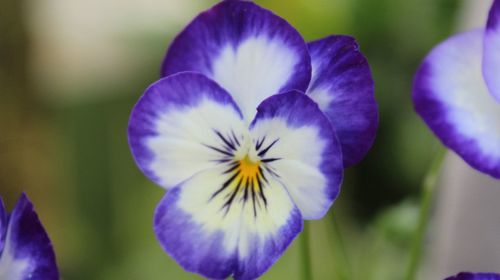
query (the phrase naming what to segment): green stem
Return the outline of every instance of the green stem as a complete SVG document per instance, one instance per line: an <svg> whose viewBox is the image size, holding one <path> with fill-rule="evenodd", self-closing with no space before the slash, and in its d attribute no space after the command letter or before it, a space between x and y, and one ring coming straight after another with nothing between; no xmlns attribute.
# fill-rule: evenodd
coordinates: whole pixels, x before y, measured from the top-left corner
<svg viewBox="0 0 500 280"><path fill-rule="evenodd" d="M437 183L446 151L444 148L440 148L433 161L430 168L424 178L422 185L422 195L419 216L417 227L413 237L411 248L410 257L407 268L406 280L412 280L416 279L417 272L421 259L423 246L423 242L428 224L431 206L437 189Z"/></svg>
<svg viewBox="0 0 500 280"><path fill-rule="evenodd" d="M340 229L339 223L335 215L329 215L327 218L331 224L331 228L333 229L333 234L329 233L330 239L336 239L331 242L334 246L334 250L336 253L336 259L340 265L337 265L336 272L337 270L338 275L337 275L339 279L352 279L350 267L350 263L349 263L343 238Z"/></svg>
<svg viewBox="0 0 500 280"><path fill-rule="evenodd" d="M310 230L308 221L304 221L304 226L302 234L301 239L302 272L302 279L305 280L312 280L311 256L310 252L309 239L309 230Z"/></svg>

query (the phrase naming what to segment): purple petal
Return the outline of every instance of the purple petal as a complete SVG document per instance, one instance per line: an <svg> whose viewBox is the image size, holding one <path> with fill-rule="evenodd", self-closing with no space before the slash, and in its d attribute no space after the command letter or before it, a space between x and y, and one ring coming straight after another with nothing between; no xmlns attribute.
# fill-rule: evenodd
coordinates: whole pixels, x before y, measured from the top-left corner
<svg viewBox="0 0 500 280"><path fill-rule="evenodd" d="M0 196L0 257L3 250L8 224L8 215L5 208L2 198Z"/></svg>
<svg viewBox="0 0 500 280"><path fill-rule="evenodd" d="M130 147L136 162L145 175L164 188L173 187L200 171L212 167L216 161L220 159L217 149L220 145L221 139L216 133L237 137L241 137L241 131L246 130L239 110L230 95L213 81L201 74L184 72L161 79L148 88L135 106L130 117L128 133Z"/></svg>
<svg viewBox="0 0 500 280"><path fill-rule="evenodd" d="M28 199L23 193L10 217L5 246L0 259L0 278L5 277L10 280L58 280L59 276L53 248L49 238L42 225L34 209L32 204Z"/></svg>
<svg viewBox="0 0 500 280"><path fill-rule="evenodd" d="M333 124L342 147L344 166L349 167L359 162L368 152L374 141L378 125L378 115L377 106L374 96L374 84L368 62L361 52L354 38L347 36L330 36L308 44L312 61L312 78L307 93L312 99L316 101L322 110Z"/></svg>
<svg viewBox="0 0 500 280"><path fill-rule="evenodd" d="M202 73L214 80L229 92L240 107L246 120L249 121L254 117L256 108L261 101L274 94L294 89L305 91L310 81L311 71L310 58L306 44L298 32L288 23L283 19L251 2L237 1L225 1L198 15L177 37L169 48L162 66L162 76L166 76L183 71L194 71Z"/></svg>
<svg viewBox="0 0 500 280"><path fill-rule="evenodd" d="M270 160L269 164L284 185L305 219L318 219L324 216L339 193L343 172L341 148L334 130L328 119L321 111L316 103L306 95L296 91L275 95L265 100L258 108L258 112L251 128L252 134L258 141L266 152L264 156Z"/></svg>
<svg viewBox="0 0 500 280"><path fill-rule="evenodd" d="M218 167L197 174L179 186L169 191L158 206L155 214L154 229L158 239L165 251L185 269L212 279L223 279L232 276L236 279L255 279L264 273L283 253L288 246L302 229L302 218L299 211L293 204L285 189L276 181L270 177L268 182L262 190L267 198L265 206L259 194L255 197L233 184L227 188L222 188L230 175L225 172L225 167Z"/></svg>
<svg viewBox="0 0 500 280"><path fill-rule="evenodd" d="M499 103L500 101L500 0L495 0L491 8L484 37L484 45L483 68L484 77L490 91Z"/></svg>
<svg viewBox="0 0 500 280"><path fill-rule="evenodd" d="M473 167L496 178L500 178L500 106L489 93L481 74L482 42L483 30L475 30L454 36L439 45L427 56L416 75L414 83L413 97L415 109L441 141L446 146L458 153L463 159Z"/></svg>
<svg viewBox="0 0 500 280"><path fill-rule="evenodd" d="M500 280L500 274L494 273L478 273L462 272L458 274L459 275L449 277L444 280Z"/></svg>

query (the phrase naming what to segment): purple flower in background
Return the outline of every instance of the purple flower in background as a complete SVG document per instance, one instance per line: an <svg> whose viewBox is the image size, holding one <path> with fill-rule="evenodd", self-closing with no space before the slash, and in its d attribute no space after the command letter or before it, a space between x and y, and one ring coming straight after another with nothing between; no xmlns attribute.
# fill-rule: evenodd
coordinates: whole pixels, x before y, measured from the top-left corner
<svg viewBox="0 0 500 280"><path fill-rule="evenodd" d="M494 273L478 273L462 272L458 274L459 275L449 277L444 280L500 280L500 274Z"/></svg>
<svg viewBox="0 0 500 280"><path fill-rule="evenodd" d="M344 168L361 160L372 144L378 120L369 66L352 38L344 36L333 36L306 44L298 32L283 19L250 2L224 1L196 17L173 42L162 65L162 78L148 88L133 109L129 124L129 143L136 162L145 175L168 191L158 206L154 217L154 229L163 248L186 270L211 278L223 279L232 276L237 279L254 279L264 273L281 255L302 229L304 219L318 219L324 216L339 193Z"/></svg>
<svg viewBox="0 0 500 280"><path fill-rule="evenodd" d="M5 280L58 280L59 276L54 253L52 245L31 203L25 194L22 194L14 209L10 215L7 213L3 203L0 198L0 279Z"/></svg>
<svg viewBox="0 0 500 280"><path fill-rule="evenodd" d="M492 6L486 28L473 30L453 36L434 48L424 61L417 73L415 78L413 94L414 105L416 110L432 130L445 145L457 153L468 163L473 167L496 178L500 178L500 102L500 47L500 0L496 0Z"/></svg>

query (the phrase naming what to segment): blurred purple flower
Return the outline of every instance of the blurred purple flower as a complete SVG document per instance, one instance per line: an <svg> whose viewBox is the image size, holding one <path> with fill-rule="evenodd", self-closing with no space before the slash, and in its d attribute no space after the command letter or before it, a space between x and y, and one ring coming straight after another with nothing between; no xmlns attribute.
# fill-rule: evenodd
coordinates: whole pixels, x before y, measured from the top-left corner
<svg viewBox="0 0 500 280"><path fill-rule="evenodd" d="M378 116L370 70L354 39L346 36L332 36L307 44L296 30L283 19L251 2L243 1L224 1L196 17L174 40L162 64L162 78L147 89L132 111L128 131L130 147L136 162L145 175L168 191L156 210L154 224L156 235L164 249L186 270L211 278L223 279L232 276L237 279L254 279L263 274L281 255L303 228L303 219L319 219L324 216L339 193L344 168L361 160L372 144L378 123Z"/></svg>
<svg viewBox="0 0 500 280"><path fill-rule="evenodd" d="M453 36L434 48L426 58L417 72L414 83L413 96L415 109L445 146L453 150L475 169L488 174L496 178L500 178L500 102L500 68L500 0L495 0L490 12L486 28L473 30Z"/></svg>
<svg viewBox="0 0 500 280"><path fill-rule="evenodd" d="M52 245L39 219L26 195L22 194L10 216L6 211L0 198L0 279L5 280L55 280L59 279L58 270Z"/></svg>
<svg viewBox="0 0 500 280"><path fill-rule="evenodd" d="M476 273L466 272L462 272L458 274L459 275L449 277L443 280L500 280L500 274L494 273Z"/></svg>

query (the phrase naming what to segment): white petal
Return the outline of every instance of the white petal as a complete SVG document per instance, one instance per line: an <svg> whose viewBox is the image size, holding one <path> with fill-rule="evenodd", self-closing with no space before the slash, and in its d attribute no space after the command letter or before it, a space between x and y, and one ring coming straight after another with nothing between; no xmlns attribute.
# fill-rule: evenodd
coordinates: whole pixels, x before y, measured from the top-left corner
<svg viewBox="0 0 500 280"><path fill-rule="evenodd" d="M231 158L243 136L244 132L248 130L244 125L240 112L229 94L214 82L201 74L189 73L182 73L162 79L148 88L133 110L129 125L129 142L137 164L148 177L165 188L171 188L201 171L215 166L226 159Z"/></svg>
<svg viewBox="0 0 500 280"><path fill-rule="evenodd" d="M332 126L327 118L320 110L314 101L304 94L296 92L292 92L273 96L259 106L258 112L252 128L252 135L260 148L257 152L261 157L263 162L270 161L265 165L274 171L279 176L279 180L286 188L305 219L318 219L324 216L339 193L343 170L341 148Z"/></svg>

